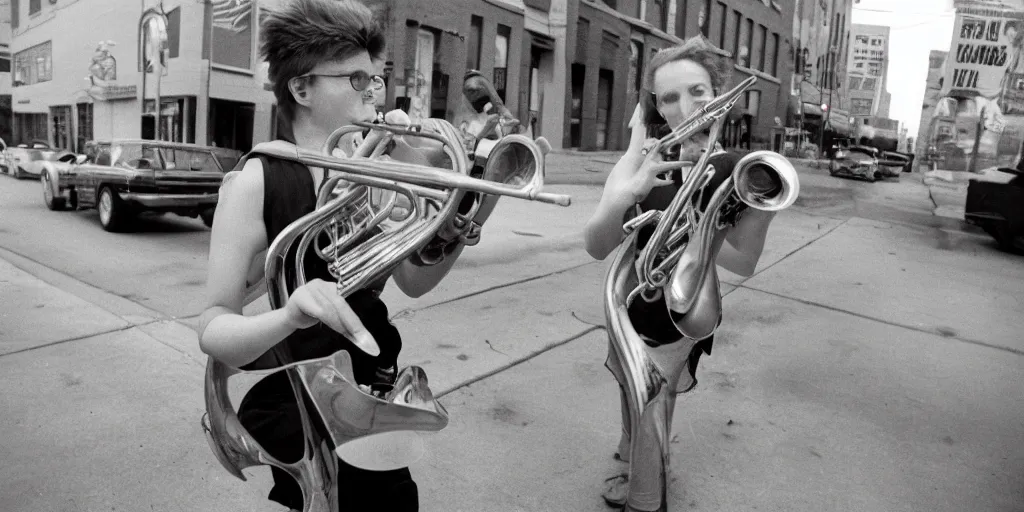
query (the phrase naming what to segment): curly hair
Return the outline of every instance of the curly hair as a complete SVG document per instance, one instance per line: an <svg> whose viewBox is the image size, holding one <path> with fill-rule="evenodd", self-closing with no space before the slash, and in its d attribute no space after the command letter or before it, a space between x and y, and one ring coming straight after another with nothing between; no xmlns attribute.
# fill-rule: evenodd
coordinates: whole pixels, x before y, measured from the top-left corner
<svg viewBox="0 0 1024 512"><path fill-rule="evenodd" d="M261 25L262 39L260 55L269 65L268 73L281 116L288 120L293 120L296 103L287 84L294 78L308 73L318 64L326 60L343 60L367 51L373 60L383 59L385 47L385 30L369 7L355 0L293 0L281 8L271 11Z"/></svg>
<svg viewBox="0 0 1024 512"><path fill-rule="evenodd" d="M727 58L718 53L713 45L700 35L688 39L678 46L663 49L657 52L651 59L644 74L643 87L640 98L644 124L650 125L658 125L666 122L657 109L653 95L653 85L655 72L664 65L681 60L690 60L704 68L709 74L714 95L720 95L731 77L732 67Z"/></svg>

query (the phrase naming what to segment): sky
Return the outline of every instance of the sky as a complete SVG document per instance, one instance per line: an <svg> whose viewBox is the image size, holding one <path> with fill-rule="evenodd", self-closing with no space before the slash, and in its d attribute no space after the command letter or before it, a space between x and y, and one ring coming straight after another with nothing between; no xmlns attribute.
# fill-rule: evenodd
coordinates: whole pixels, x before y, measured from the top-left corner
<svg viewBox="0 0 1024 512"><path fill-rule="evenodd" d="M929 62L929 54L931 50L949 51L952 36L954 13L951 0L861 0L853 6L852 23L885 26L890 26L889 57L887 88L891 95L889 117L900 121L908 130L908 136L916 138L920 119Z"/></svg>

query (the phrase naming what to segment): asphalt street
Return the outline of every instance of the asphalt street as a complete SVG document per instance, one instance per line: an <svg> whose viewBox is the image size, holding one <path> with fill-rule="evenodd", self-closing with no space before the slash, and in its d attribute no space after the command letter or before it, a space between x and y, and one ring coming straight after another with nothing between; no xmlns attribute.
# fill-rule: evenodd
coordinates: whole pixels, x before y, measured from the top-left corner
<svg viewBox="0 0 1024 512"><path fill-rule="evenodd" d="M1023 416L1024 321L1019 314L1024 288L1024 258L999 251L987 236L933 212L935 205L917 173L873 184L834 178L811 166L798 165L802 195L795 206L777 216L755 275L746 280L722 270L725 318L712 356L702 359L697 390L681 399L673 424L670 510L943 510L1020 511L1024 498ZM248 482L233 479L213 458L199 428L205 358L195 342L194 317L202 310L208 230L199 221L170 215L141 220L133 232L114 235L101 230L95 212L51 212L44 207L38 183L0 176L0 378L6 391L0 395L0 460L15 462L0 465L0 510L282 510L264 499L270 474L266 467L247 470ZM600 499L603 480L621 470L611 456L618 437L618 402L614 381L603 366L607 345L600 299L607 262L595 262L583 251L580 230L600 198L600 186L615 156L556 154L549 159L549 190L573 195L568 209L503 198L477 246L467 250L446 280L427 296L411 300L390 285L383 296L405 341L400 365L421 365L451 416L449 428L425 437L429 453L413 467L424 511L608 510ZM232 386L236 401L254 379L243 375ZM268 307L260 300L249 312Z"/></svg>

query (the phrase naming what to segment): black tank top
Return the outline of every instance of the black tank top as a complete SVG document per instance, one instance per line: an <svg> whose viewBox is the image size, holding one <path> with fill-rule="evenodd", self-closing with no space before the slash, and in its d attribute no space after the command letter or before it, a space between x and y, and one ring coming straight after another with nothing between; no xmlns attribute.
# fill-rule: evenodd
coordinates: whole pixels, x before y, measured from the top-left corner
<svg viewBox="0 0 1024 512"><path fill-rule="evenodd" d="M357 383L369 385L377 380L378 369L391 370L395 368L401 347L401 337L389 319L387 307L379 297L389 277L385 276L376 282L349 295L346 300L380 347L380 354L375 357L367 354L353 344L349 339L320 322L309 328L297 330L282 340L285 361L277 357L270 351L243 369L249 370L272 368L291 362L325 357L343 349L351 354ZM316 203L315 183L309 169L303 164L260 154L253 154L249 156L259 158L262 164L264 181L264 198L263 215L268 243L272 242L288 225L314 210ZM327 281L336 281L328 270L328 264L314 253L312 244L304 260L304 270L307 281L317 278ZM295 277L294 267L297 249L294 245L285 258L284 268L289 289L295 290ZM373 234L368 232L360 243Z"/></svg>

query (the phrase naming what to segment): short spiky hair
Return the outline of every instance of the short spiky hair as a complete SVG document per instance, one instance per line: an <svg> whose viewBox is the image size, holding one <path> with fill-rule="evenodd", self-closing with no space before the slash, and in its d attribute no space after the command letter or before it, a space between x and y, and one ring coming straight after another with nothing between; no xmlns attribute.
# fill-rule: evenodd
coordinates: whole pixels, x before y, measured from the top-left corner
<svg viewBox="0 0 1024 512"><path fill-rule="evenodd" d="M273 85L276 100L282 116L289 120L293 118L296 103L290 92L288 84L291 79L309 72L318 64L326 60L343 60L367 51L373 60L383 59L385 47L384 29L367 6L355 0L291 0L285 6L270 13L262 23L261 28L262 34L261 55L269 64L268 76Z"/></svg>
<svg viewBox="0 0 1024 512"><path fill-rule="evenodd" d="M660 50L651 59L644 74L644 87L647 92L641 93L641 103L644 115L644 122L648 125L665 122L658 112L652 95L655 72L664 65L681 60L690 60L698 64L708 72L713 90L716 96L720 95L731 77L731 65L727 58L718 53L710 42L701 36L695 36L686 40L680 45Z"/></svg>

